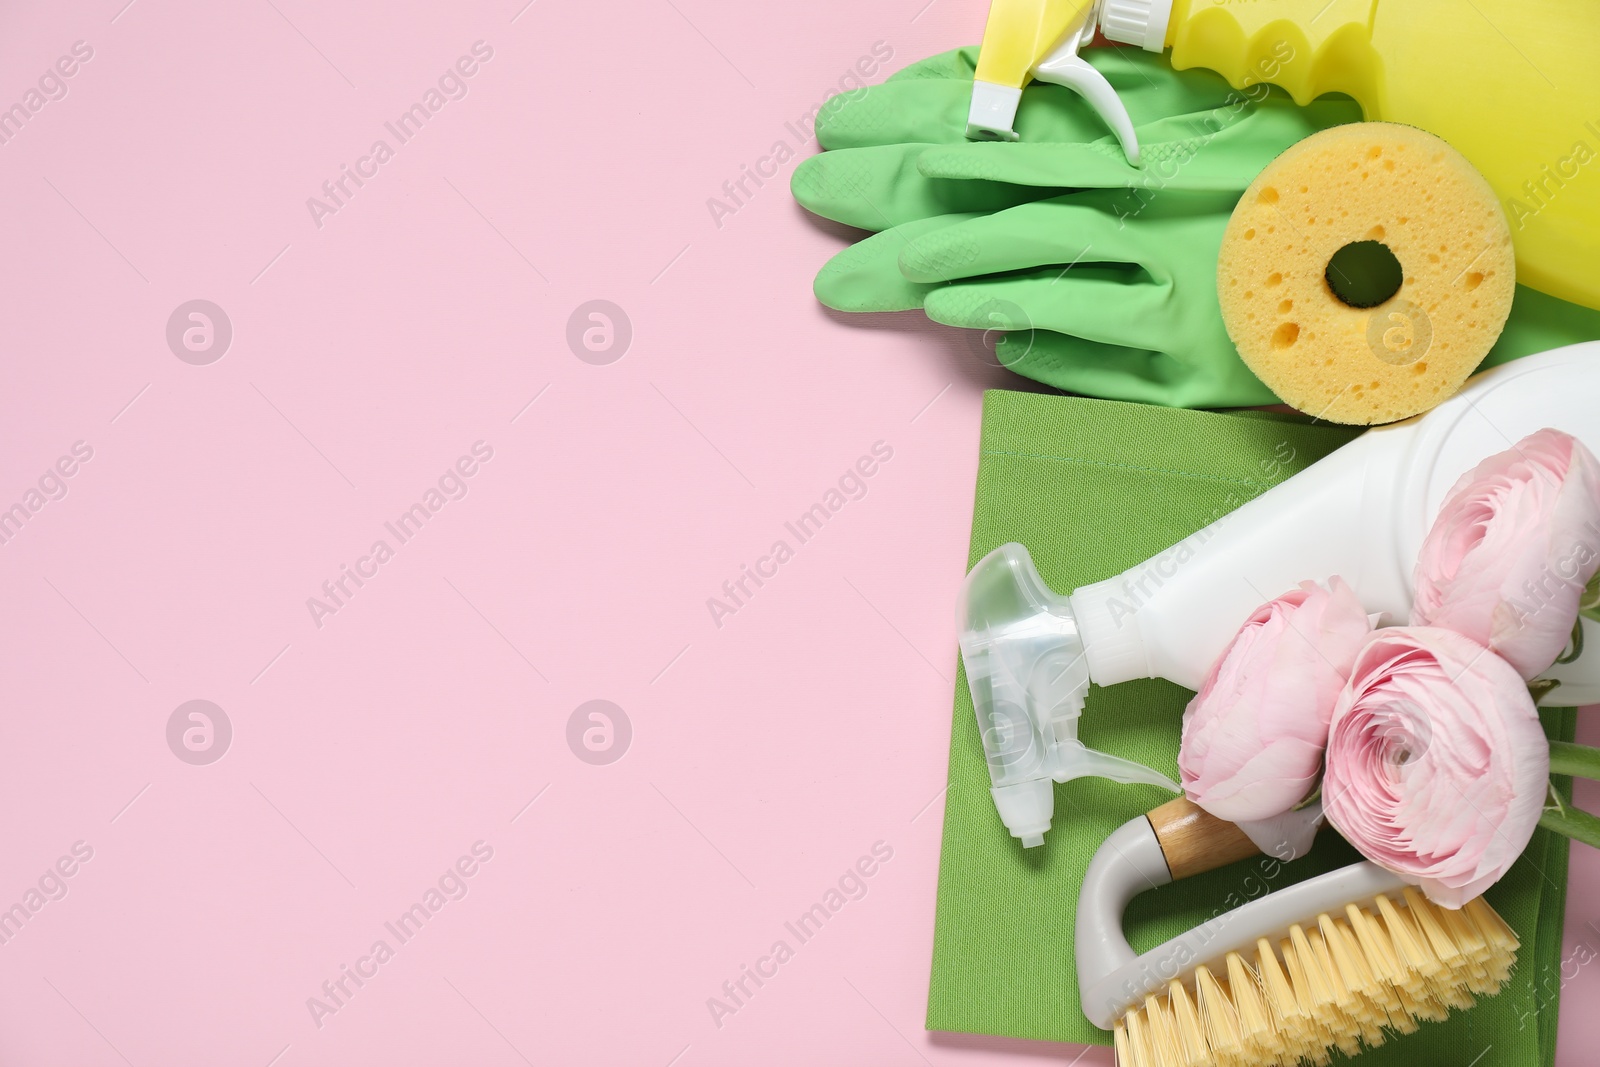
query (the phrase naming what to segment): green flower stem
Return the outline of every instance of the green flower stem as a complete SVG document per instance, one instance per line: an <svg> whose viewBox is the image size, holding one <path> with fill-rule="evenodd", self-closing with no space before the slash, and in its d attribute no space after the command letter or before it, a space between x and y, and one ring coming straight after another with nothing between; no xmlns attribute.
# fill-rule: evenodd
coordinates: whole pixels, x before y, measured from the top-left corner
<svg viewBox="0 0 1600 1067"><path fill-rule="evenodd" d="M1600 849L1600 817L1571 806L1562 804L1552 791L1556 806L1544 809L1539 822L1539 826ZM1552 775L1566 775L1600 780L1600 748L1561 741L1551 741L1550 746L1550 767Z"/></svg>
<svg viewBox="0 0 1600 1067"><path fill-rule="evenodd" d="M1546 809L1539 820L1539 826L1600 849L1600 818L1576 808L1569 807L1562 811Z"/></svg>
<svg viewBox="0 0 1600 1067"><path fill-rule="evenodd" d="M1600 748L1553 740L1550 744L1551 754L1550 770L1552 774L1568 775L1592 779L1600 779Z"/></svg>

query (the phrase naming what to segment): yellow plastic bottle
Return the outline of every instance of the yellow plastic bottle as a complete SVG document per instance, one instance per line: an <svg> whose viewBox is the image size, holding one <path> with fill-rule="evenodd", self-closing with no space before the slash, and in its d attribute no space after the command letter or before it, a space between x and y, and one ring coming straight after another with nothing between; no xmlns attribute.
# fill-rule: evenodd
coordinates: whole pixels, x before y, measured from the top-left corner
<svg viewBox="0 0 1600 1067"><path fill-rule="evenodd" d="M1035 79L1067 86L1080 94L1116 134L1130 162L1139 164L1139 147L1130 117L1105 76L1079 56L1079 48L1094 38L1101 0L992 0L976 70L968 120L967 137L982 140L1018 140L1014 124L1024 85Z"/></svg>
<svg viewBox="0 0 1600 1067"><path fill-rule="evenodd" d="M1478 168L1498 194L1513 232L1519 282L1564 299L1600 309L1600 4L1592 0L1169 0L1127 0L1102 0L1101 28L1107 37L1151 48L1171 47L1174 68L1204 67L1219 72L1238 88L1263 81L1280 86L1302 104L1324 93L1346 93L1358 101L1369 118L1418 126L1447 140Z"/></svg>

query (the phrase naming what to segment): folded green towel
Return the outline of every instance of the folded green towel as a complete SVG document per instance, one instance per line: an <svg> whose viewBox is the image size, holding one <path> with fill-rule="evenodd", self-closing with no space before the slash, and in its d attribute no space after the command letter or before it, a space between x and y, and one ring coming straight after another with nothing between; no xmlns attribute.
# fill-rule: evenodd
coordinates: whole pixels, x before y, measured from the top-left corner
<svg viewBox="0 0 1600 1067"><path fill-rule="evenodd" d="M1007 540L1026 544L1045 579L1060 592L1113 575L1176 542L1350 440L1358 430L1263 413L1218 414L1103 401L996 391L986 394L969 566ZM1084 779L1056 786L1056 818L1042 848L1023 850L996 816L965 675L956 690L927 1027L933 1029L1107 1045L1110 1037L1081 1015L1072 944L1075 905L1085 867L1105 836L1128 819L1171 798L1163 790ZM1553 1061L1567 867L1567 839L1539 830L1523 857L1487 897L1523 940L1513 981L1496 997L1363 1055L1364 1067L1404 1063L1408 1067L1544 1067ZM1124 925L1136 950L1145 950L1253 897L1360 858L1333 831L1324 831L1312 855L1288 865L1254 859L1143 894L1131 906ZM1164 681L1147 680L1091 690L1079 734L1090 746L1146 763L1175 778L1181 716L1191 692ZM1570 708L1544 713L1550 736L1571 739L1576 717Z"/></svg>

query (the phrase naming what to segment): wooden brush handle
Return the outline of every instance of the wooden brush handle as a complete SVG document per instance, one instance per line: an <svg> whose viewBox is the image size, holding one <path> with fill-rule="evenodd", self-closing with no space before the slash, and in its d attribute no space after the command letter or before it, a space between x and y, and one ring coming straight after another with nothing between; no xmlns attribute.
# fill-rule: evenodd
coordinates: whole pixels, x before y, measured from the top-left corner
<svg viewBox="0 0 1600 1067"><path fill-rule="evenodd" d="M1174 880L1211 870L1257 854L1260 850L1235 824L1214 817L1181 795L1151 811L1147 817L1154 831Z"/></svg>

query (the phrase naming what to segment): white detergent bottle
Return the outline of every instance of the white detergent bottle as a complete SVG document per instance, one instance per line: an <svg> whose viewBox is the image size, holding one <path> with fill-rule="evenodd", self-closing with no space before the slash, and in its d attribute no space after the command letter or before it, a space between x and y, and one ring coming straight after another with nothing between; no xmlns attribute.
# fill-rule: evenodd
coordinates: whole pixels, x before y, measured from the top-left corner
<svg viewBox="0 0 1600 1067"><path fill-rule="evenodd" d="M1569 433L1600 455L1600 340L1559 348L1504 364L1475 376L1460 392L1423 416L1375 428L1171 547L1119 575L1078 588L1054 609L1058 627L1071 631L1071 647L1082 647L1081 690L1054 703L1080 706L1089 681L1102 685L1156 676L1196 690L1242 624L1258 607L1307 581L1341 576L1383 625L1407 624L1413 597L1413 572L1420 548L1446 496L1464 473L1533 432L1548 427ZM992 742L994 712L973 679L973 693L1002 818L1026 846L1042 840L1040 811L1008 812L1010 795L1022 792L1003 747ZM1583 619L1586 653L1541 675L1560 682L1550 702L1565 705L1600 703L1600 624ZM1018 545L1006 545L981 560L968 580L968 593L982 585L973 579L998 569L1032 571L1031 561ZM975 676L968 649L981 643L971 626L979 614L965 605L962 644L970 680ZM1584 545L1556 546L1563 556L1600 552L1600 529Z"/></svg>

